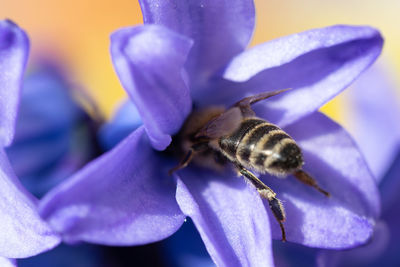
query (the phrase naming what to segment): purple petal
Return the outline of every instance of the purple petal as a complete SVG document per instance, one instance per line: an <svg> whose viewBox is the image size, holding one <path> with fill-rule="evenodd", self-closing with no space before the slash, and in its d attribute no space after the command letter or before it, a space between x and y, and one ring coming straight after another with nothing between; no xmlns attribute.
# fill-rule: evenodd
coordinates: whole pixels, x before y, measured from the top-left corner
<svg viewBox="0 0 400 267"><path fill-rule="evenodd" d="M11 144L14 134L14 130L17 113L17 108L19 100L19 96L22 83L22 78L25 68L29 51L29 41L25 32L12 22L8 20L0 21L0 148Z"/></svg>
<svg viewBox="0 0 400 267"><path fill-rule="evenodd" d="M167 176L167 168L152 149L142 127L130 135L112 150L90 163L67 181L46 195L40 204L41 215L46 219L55 230L62 233L65 241L69 242L84 241L101 244L114 245L132 245L143 244L160 240L172 234L181 226L185 217L180 211L175 199L175 185L173 179Z"/></svg>
<svg viewBox="0 0 400 267"><path fill-rule="evenodd" d="M171 135L177 132L191 109L191 100L189 90L183 79L183 65L192 44L191 40L161 26L153 25L121 29L111 35L111 52L115 68L123 86L137 107L154 148L158 150L164 150L171 141Z"/></svg>
<svg viewBox="0 0 400 267"><path fill-rule="evenodd" d="M13 259L4 258L0 256L0 266L5 267L17 267L16 261L17 260Z"/></svg>
<svg viewBox="0 0 400 267"><path fill-rule="evenodd" d="M6 150L9 159L16 173L21 180L25 177L44 170L46 167L50 167L63 157L68 151L72 138L68 131L67 133L62 133L50 135L44 135L40 138L33 138L29 140L15 140L13 144ZM38 155L42 155L39 158Z"/></svg>
<svg viewBox="0 0 400 267"><path fill-rule="evenodd" d="M51 249L59 243L59 238L52 231L44 221L42 221L37 212L36 203L36 199L27 192L22 186L13 172L6 156L4 150L0 149L0 238L0 255L4 257L16 258L32 256L44 251Z"/></svg>
<svg viewBox="0 0 400 267"><path fill-rule="evenodd" d="M258 194L240 178L233 177L225 177L210 173L205 173L200 171L186 170L181 171L180 175L182 179L178 180L177 199L179 205L182 211L193 220L205 244L208 251L215 263L219 266L273 266L270 229L268 217L261 200Z"/></svg>
<svg viewBox="0 0 400 267"><path fill-rule="evenodd" d="M379 266L380 261L378 260L381 255L387 248L390 237L389 231L385 223L380 221L375 225L374 234L369 242L364 246L359 247L351 250L342 251L322 250L317 254L317 266L325 267L344 266L375 266L371 262L376 262ZM380 266L391 266L383 264Z"/></svg>
<svg viewBox="0 0 400 267"><path fill-rule="evenodd" d="M382 204L383 216L386 217L387 221L397 226L397 222L394 223L396 220L400 222L400 213L398 213L398 203L400 203L400 193L399 195L400 187L400 149L397 154L394 158L391 166L387 170L385 177L381 180L379 185L380 191L382 195ZM399 230L396 231L398 235L400 241L400 228L396 227L392 227ZM392 214L396 214L396 216L391 216Z"/></svg>
<svg viewBox="0 0 400 267"><path fill-rule="evenodd" d="M332 194L329 199L314 189L301 183L290 176L285 179L278 179L274 177L265 177L265 182L278 192L278 197L281 197L287 213L287 219L285 225L287 229L287 240L312 247L329 248L349 248L366 242L372 233L374 220L378 216L380 204L379 194L373 178L362 156L354 142L346 132L338 125L319 112L306 117L285 129L297 142L303 151L305 160L304 168L310 175L316 179L320 186ZM280 238L279 230L276 226L273 232L275 238Z"/></svg>
<svg viewBox="0 0 400 267"><path fill-rule="evenodd" d="M24 80L24 84L20 100L14 138L12 146L8 147L6 151L13 167L16 173L21 180L28 175L32 175L36 172L43 171L43 169L52 165L66 153L71 145L72 128L84 120L85 115L72 98L71 93L68 89L66 81L61 77L61 73L57 71L55 66L47 66L43 64L28 75Z"/></svg>
<svg viewBox="0 0 400 267"><path fill-rule="evenodd" d="M382 179L400 148L400 124L398 123L400 111L397 101L395 82L391 80L389 67L381 62L376 64L361 76L356 82L352 88L346 92L349 97L348 118L344 121L344 125L355 138L378 182Z"/></svg>
<svg viewBox="0 0 400 267"><path fill-rule="evenodd" d="M316 29L274 40L255 47L237 56L226 69L222 77L236 83L222 83L218 97L214 97L212 101L228 104L232 104L245 96L261 92L287 88L293 88L290 91L261 103L263 110L271 121L283 127L316 110L344 89L366 69L369 65L373 63L381 51L383 41L378 31L369 27L334 26L320 29Z"/></svg>
<svg viewBox="0 0 400 267"><path fill-rule="evenodd" d="M177 0L173 1L157 0L139 0L145 23L163 25L194 40L194 45L189 55L187 66L189 74L191 78L192 86L198 88L212 75L226 64L232 57L241 52L247 45L251 37L253 31L255 20L255 15L254 4L252 0L239 0L221 1L209 0L197 1Z"/></svg>
<svg viewBox="0 0 400 267"><path fill-rule="evenodd" d="M71 85L65 80L65 74L58 70L56 65L42 62L35 66L35 71L30 71L24 81L18 113L15 141L21 141L21 142L51 133L66 131L74 127L77 121L85 119L85 114L73 95ZM82 94L77 89L75 94Z"/></svg>
<svg viewBox="0 0 400 267"><path fill-rule="evenodd" d="M92 157L94 153L94 122L89 119L87 115L74 99L73 93L79 94L80 100L86 100L80 90L72 92L59 67L51 62L40 61L24 80L24 84L20 100L13 144L6 149L8 157L15 172L25 187L36 196L40 197L51 188L65 178L69 176Z"/></svg>

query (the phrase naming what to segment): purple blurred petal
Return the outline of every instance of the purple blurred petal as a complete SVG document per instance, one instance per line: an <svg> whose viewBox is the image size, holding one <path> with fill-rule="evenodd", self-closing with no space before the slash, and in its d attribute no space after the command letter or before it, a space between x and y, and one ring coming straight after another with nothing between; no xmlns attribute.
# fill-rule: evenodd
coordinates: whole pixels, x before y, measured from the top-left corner
<svg viewBox="0 0 400 267"><path fill-rule="evenodd" d="M382 195L382 210L383 210L381 218L387 225L389 229L389 244L385 250L375 262L384 262L383 266L389 266L398 264L400 261L399 249L400 247L400 227L399 229L400 221L400 215L399 210L400 196L399 192L400 188L400 150L392 164L383 180L381 181L380 188Z"/></svg>
<svg viewBox="0 0 400 267"><path fill-rule="evenodd" d="M41 61L25 79L20 101L14 139L13 144L6 149L8 157L15 172L25 187L32 193L38 197L43 196L48 190L82 166L94 153L94 123L78 104L68 83L58 66L49 62ZM82 100L82 91L76 91Z"/></svg>
<svg viewBox="0 0 400 267"><path fill-rule="evenodd" d="M0 256L0 266L3 267L17 267L16 261L17 260L13 259L4 258Z"/></svg>
<svg viewBox="0 0 400 267"><path fill-rule="evenodd" d="M68 242L84 241L110 245L137 245L157 241L167 237L172 234L181 226L185 217L180 211L175 199L175 184L172 178L165 175L168 171L151 147L142 126L113 149L90 163L67 181L46 195L40 204L41 215L46 219L55 230L63 233L64 240Z"/></svg>
<svg viewBox="0 0 400 267"><path fill-rule="evenodd" d="M121 29L111 35L111 52L114 66L123 86L138 109L153 147L158 150L164 150L171 141L171 135L177 132L191 109L191 103L190 92L183 79L183 67L192 44L190 39L157 25L148 25Z"/></svg>
<svg viewBox="0 0 400 267"><path fill-rule="evenodd" d="M32 256L44 251L51 249L59 243L59 239L39 216L36 207L36 199L27 192L22 186L13 172L6 156L4 150L0 149L0 238L0 255L4 257L16 258Z"/></svg>
<svg viewBox="0 0 400 267"><path fill-rule="evenodd" d="M281 240L274 240L273 245L273 250L275 266L282 267L295 267L299 265L299 261L301 264L301 266L315 266L315 261L317 249L304 246L303 245L289 242L281 242Z"/></svg>
<svg viewBox="0 0 400 267"><path fill-rule="evenodd" d="M263 111L271 121L283 127L316 110L344 89L366 69L369 65L373 63L381 51L383 41L378 31L368 27L334 26L326 28L316 29L274 40L257 46L237 56L229 65L222 76L232 82L222 81L218 93L211 101L227 104L231 104L246 96L260 92L288 88L293 89L261 103L255 106L263 106Z"/></svg>
<svg viewBox="0 0 400 267"><path fill-rule="evenodd" d="M374 220L379 214L380 201L379 194L373 178L362 156L354 142L346 132L338 125L321 113L315 113L306 117L285 129L297 142L303 151L305 160L304 169L317 180L320 186L331 193L331 197L327 198L316 190L301 183L291 176L280 180L274 177L265 177L264 181L279 193L277 197L281 197L287 213L287 220L285 224L287 231L287 240L312 247L329 248L349 248L365 243L372 233ZM276 224L272 224L274 238L280 239L280 232Z"/></svg>
<svg viewBox="0 0 400 267"><path fill-rule="evenodd" d="M22 84L22 79L29 51L29 41L25 32L12 22L8 20L2 20L0 23L0 148L11 144L14 134L15 123L17 114L17 108L19 100L20 91Z"/></svg>
<svg viewBox="0 0 400 267"><path fill-rule="evenodd" d="M129 100L124 101L115 114L112 119L101 127L99 134L101 144L104 149L109 150L125 138L132 132L136 129L143 124L138 111L134 104Z"/></svg>
<svg viewBox="0 0 400 267"><path fill-rule="evenodd" d="M66 81L63 73L56 69L57 66L51 65L40 65L25 78L22 91L17 120L15 141L21 142L53 133L66 131L75 126L78 120L83 120L85 114L72 95L71 85Z"/></svg>
<svg viewBox="0 0 400 267"><path fill-rule="evenodd" d="M400 110L397 101L395 82L391 80L389 67L380 61L378 65L376 64L358 79L352 88L346 91L350 101L349 105L348 118L344 121L344 125L355 138L378 182L382 179L400 148L400 127L399 120Z"/></svg>
<svg viewBox="0 0 400 267"><path fill-rule="evenodd" d="M6 151L13 167L19 178L23 180L25 176L34 174L53 164L63 156L71 145L72 128L80 121L82 121L85 115L83 112L73 100L66 82L56 70L54 66L40 66L40 68L29 74L25 79L18 111L18 115L15 130L15 136L12 146L8 147Z"/></svg>
<svg viewBox="0 0 400 267"><path fill-rule="evenodd" d="M388 217L386 221L396 220L400 220L400 214L398 211L398 203L400 203L400 193L399 195L400 187L400 149L397 154L394 158L391 166L387 170L385 177L381 181L379 186L382 197L382 208L384 215ZM400 228L397 228L399 237L400 237ZM391 217L391 214L396 214L396 216Z"/></svg>
<svg viewBox="0 0 400 267"><path fill-rule="evenodd" d="M179 205L182 211L193 220L203 240L210 255L218 266L273 266L270 229L268 217L261 200L259 196L254 189L247 186L243 179L235 177L224 177L211 173L207 173L185 169L178 174L183 178L178 180L177 199Z"/></svg>
<svg viewBox="0 0 400 267"><path fill-rule="evenodd" d="M157 0L139 0L145 23L163 25L194 40L194 45L189 55L187 66L189 74L191 78L192 88L199 89L208 78L221 68L234 56L244 50L250 39L253 31L255 20L255 15L254 4L252 0L239 0L221 1L209 0L197 1L177 0L173 1Z"/></svg>
<svg viewBox="0 0 400 267"><path fill-rule="evenodd" d="M51 135L45 135L40 138L31 139L13 143L12 146L8 147L6 151L10 161L15 171L19 178L31 175L40 171L41 170L54 164L64 156L68 151L68 149L71 143L71 137L68 132L64 133L60 133Z"/></svg>
<svg viewBox="0 0 400 267"><path fill-rule="evenodd" d="M383 253L387 247L390 238L390 234L387 227L385 223L379 220L375 226L373 235L371 239L366 245L352 249L352 250L343 251L321 250L317 255L317 266L323 267L346 266L370 266L372 261L373 262ZM391 266L383 264L380 266ZM377 266L376 264L371 266ZM379 260L377 263L379 264Z"/></svg>

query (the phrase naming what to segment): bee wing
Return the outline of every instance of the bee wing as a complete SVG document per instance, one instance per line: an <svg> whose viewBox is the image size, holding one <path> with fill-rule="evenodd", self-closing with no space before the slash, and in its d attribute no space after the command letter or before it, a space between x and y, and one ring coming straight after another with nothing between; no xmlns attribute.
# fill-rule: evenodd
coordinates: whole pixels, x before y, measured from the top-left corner
<svg viewBox="0 0 400 267"><path fill-rule="evenodd" d="M231 133L238 128L241 122L243 117L255 116L255 112L251 109L251 105L257 102L276 95L288 90L290 89L285 89L269 92L265 92L245 98L241 100L236 103L230 108L219 116L209 121L196 135L196 137L203 137L211 139L216 139L222 136L227 135Z"/></svg>
<svg viewBox="0 0 400 267"><path fill-rule="evenodd" d="M242 112L243 116L254 116L255 114L253 110L251 109L251 105L255 103L268 98L289 90L291 89L289 87L288 89L284 89L280 90L265 92L244 98L233 105L233 107L239 107Z"/></svg>
<svg viewBox="0 0 400 267"><path fill-rule="evenodd" d="M211 120L197 133L196 137L206 137L212 139L216 139L222 136L227 135L231 133L238 128L241 122L243 116L240 108L236 107L232 107L220 115L215 118Z"/></svg>

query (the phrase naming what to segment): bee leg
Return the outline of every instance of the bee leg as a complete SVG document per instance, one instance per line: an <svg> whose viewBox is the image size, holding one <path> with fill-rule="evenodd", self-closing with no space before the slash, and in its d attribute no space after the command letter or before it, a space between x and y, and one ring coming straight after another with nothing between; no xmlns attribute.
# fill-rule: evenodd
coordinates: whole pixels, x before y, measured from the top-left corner
<svg viewBox="0 0 400 267"><path fill-rule="evenodd" d="M268 200L270 208L275 217L279 224L282 234L282 241L286 243L286 233L283 224L286 218L284 209L282 204L280 200L276 198L276 194L271 188L266 185L252 173L248 170L242 166L236 165L237 168L240 174L246 178L257 190L260 196Z"/></svg>
<svg viewBox="0 0 400 267"><path fill-rule="evenodd" d="M172 175L174 172L184 168L189 164L193 157L194 151L191 147L190 149L185 156L180 162L178 165L168 171L168 175Z"/></svg>
<svg viewBox="0 0 400 267"><path fill-rule="evenodd" d="M233 106L238 107L241 109L242 114L246 117L255 115L254 111L251 109L251 105L255 103L268 98L289 90L290 89L284 89L282 90L270 91L261 93L251 96L244 98L233 105Z"/></svg>
<svg viewBox="0 0 400 267"><path fill-rule="evenodd" d="M191 161L195 153L198 152L202 151L208 148L208 142L200 142L202 143L197 143L191 146L189 150L186 154L184 158L182 159L178 165L168 171L168 174L171 175L175 172L188 166L188 165Z"/></svg>
<svg viewBox="0 0 400 267"><path fill-rule="evenodd" d="M319 186L314 178L312 178L309 174L302 170L299 170L292 174L298 179L298 180L305 184L315 188L316 189L323 194L328 197L330 197L330 193L326 191L320 187Z"/></svg>

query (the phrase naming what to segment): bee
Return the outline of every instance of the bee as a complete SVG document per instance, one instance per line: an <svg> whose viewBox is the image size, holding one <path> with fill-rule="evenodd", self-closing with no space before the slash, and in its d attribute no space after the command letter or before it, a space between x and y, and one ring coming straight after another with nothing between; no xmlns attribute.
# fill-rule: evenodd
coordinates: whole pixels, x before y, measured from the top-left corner
<svg viewBox="0 0 400 267"><path fill-rule="evenodd" d="M284 208L280 200L276 197L276 193L255 175L252 170L263 174L267 173L281 178L292 175L303 183L313 187L326 196L331 196L328 192L321 188L311 176L302 169L304 162L301 149L289 135L276 125L257 117L251 106L257 102L287 91L288 89L262 93L242 99L229 108L217 107L211 107L192 113L186 121L177 139L184 157L176 168L170 169L170 174L187 166L192 160L199 165L218 169L230 162L241 176L256 188L261 197L267 200L270 208L279 224L282 234L282 241L286 241L286 235L283 223L286 218Z"/></svg>

